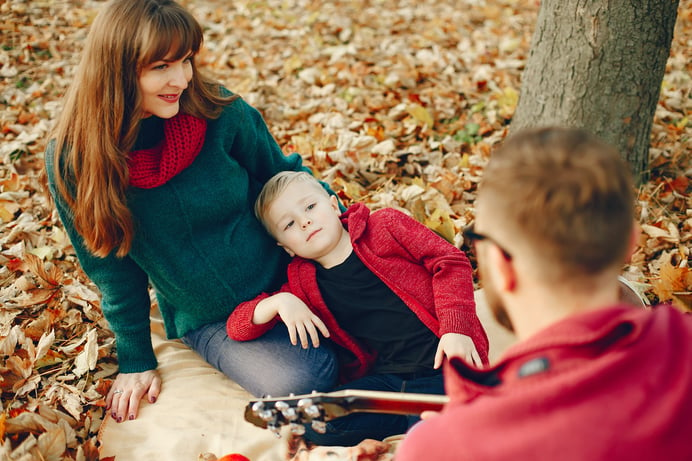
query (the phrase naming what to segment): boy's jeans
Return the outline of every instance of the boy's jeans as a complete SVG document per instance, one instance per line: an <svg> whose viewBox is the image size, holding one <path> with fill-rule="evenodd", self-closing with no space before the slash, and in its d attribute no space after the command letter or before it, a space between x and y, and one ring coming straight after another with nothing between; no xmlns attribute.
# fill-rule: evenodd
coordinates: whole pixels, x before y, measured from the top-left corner
<svg viewBox="0 0 692 461"><path fill-rule="evenodd" d="M319 348L311 347L307 349L291 345L287 329L283 323L279 323L271 330L256 340L239 342L229 338L226 332L226 321L221 321L204 326L185 335L182 340L211 364L256 397L271 396L277 397L286 395L310 393L314 390L321 391L331 390L337 382L338 372L337 358L331 348L322 344Z"/></svg>

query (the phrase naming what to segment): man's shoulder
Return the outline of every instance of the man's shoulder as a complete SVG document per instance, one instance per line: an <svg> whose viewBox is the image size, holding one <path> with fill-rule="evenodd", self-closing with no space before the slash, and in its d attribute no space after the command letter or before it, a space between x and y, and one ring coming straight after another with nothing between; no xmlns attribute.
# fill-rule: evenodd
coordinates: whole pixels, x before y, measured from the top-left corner
<svg viewBox="0 0 692 461"><path fill-rule="evenodd" d="M679 334L692 340L692 312L684 312L675 308L671 305L663 304L647 309L637 309L648 313L643 315L649 315L654 318L656 323L660 328L661 334L667 336L672 332L677 331Z"/></svg>

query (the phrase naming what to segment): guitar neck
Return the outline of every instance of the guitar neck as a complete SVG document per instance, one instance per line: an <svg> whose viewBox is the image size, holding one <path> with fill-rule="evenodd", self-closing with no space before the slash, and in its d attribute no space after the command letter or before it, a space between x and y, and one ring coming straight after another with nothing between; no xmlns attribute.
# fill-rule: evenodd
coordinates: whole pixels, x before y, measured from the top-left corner
<svg viewBox="0 0 692 461"><path fill-rule="evenodd" d="M357 412L409 415L419 414L425 411L439 411L448 401L448 397L443 395L360 390L343 390L327 393L316 393L276 398L268 398L251 401L248 405L245 412L245 419L259 427L275 427L292 423L307 423L315 420L328 421ZM291 417L286 416L289 408Z"/></svg>
<svg viewBox="0 0 692 461"><path fill-rule="evenodd" d="M376 391L352 390L345 390L325 394L321 401L325 408L325 413L331 406L336 417L341 412L345 414L356 412L363 412L397 414L419 414L425 411L439 411L448 401L448 397L443 395Z"/></svg>

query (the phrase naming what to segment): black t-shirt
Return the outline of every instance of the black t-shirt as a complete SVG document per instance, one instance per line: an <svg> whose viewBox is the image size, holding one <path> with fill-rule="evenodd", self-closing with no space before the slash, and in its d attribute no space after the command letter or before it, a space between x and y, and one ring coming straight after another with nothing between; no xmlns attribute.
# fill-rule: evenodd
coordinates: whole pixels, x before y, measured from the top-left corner
<svg viewBox="0 0 692 461"><path fill-rule="evenodd" d="M341 327L367 347L377 352L377 360L371 373L414 373L432 370L438 339L393 291L364 265L354 251L344 262L328 270L317 264L317 282L324 301Z"/></svg>

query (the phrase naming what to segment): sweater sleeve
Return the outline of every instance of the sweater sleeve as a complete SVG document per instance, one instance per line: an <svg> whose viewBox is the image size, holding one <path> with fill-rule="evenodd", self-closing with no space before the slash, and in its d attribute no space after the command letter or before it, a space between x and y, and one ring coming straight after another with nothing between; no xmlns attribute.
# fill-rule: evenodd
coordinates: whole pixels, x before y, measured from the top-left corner
<svg viewBox="0 0 692 461"><path fill-rule="evenodd" d="M464 252L460 250L419 222L405 214L393 209L384 209L376 212L385 225L379 228L389 233L409 254L415 261L426 269L432 278L432 285L435 314L439 322L439 335L450 333L459 333L471 337L483 361L487 363L488 345L487 336L476 312L471 264Z"/></svg>
<svg viewBox="0 0 692 461"><path fill-rule="evenodd" d="M246 341L255 339L263 335L279 322L279 317L275 316L272 320L264 324L254 324L252 320L255 309L260 302L272 295L266 293L262 293L252 300L244 302L238 305L227 319L226 329L229 337L234 340L239 341ZM285 286L281 291L286 291Z"/></svg>
<svg viewBox="0 0 692 461"><path fill-rule="evenodd" d="M88 251L74 225L72 213L62 196L57 191L55 180L53 143L49 143L45 153L46 171L48 179L49 190L54 200L58 214L69 237L81 266L91 281L95 283L101 294L101 308L116 339L116 347L120 372L127 373L140 372L156 368L157 364L150 336L150 311L151 303L148 291L148 276L128 257L118 258L113 254L104 258L96 257Z"/></svg>

